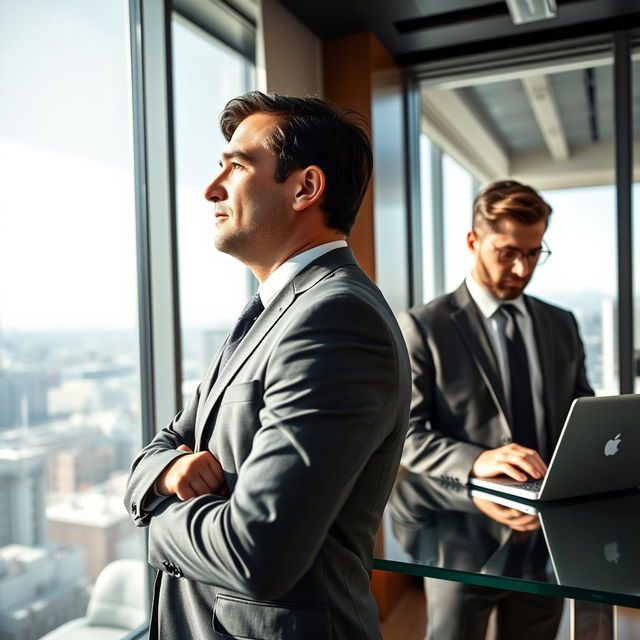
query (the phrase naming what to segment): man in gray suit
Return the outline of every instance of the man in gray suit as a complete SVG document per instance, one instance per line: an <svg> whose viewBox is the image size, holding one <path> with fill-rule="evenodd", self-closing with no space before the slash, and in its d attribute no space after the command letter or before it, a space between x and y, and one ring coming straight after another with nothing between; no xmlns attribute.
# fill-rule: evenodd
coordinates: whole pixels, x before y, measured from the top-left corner
<svg viewBox="0 0 640 640"><path fill-rule="evenodd" d="M472 227L467 236L467 245L475 260L472 271L456 291L402 314L399 321L409 348L412 368L413 388L410 423L401 464L413 472L435 475L447 483L466 484L470 476L489 477L505 474L519 481L543 477L573 398L594 394L586 378L583 346L573 314L523 293L535 270L550 254L543 241L551 208L534 189L514 181L501 181L487 185L474 200ZM433 637L477 637L458 628L455 617L446 614L453 609L453 594L443 599L441 627L433 619ZM456 588L462 598L468 589L460 585ZM436 594L436 584L430 590L432 601ZM523 629L516 637L525 638Z"/></svg>
<svg viewBox="0 0 640 640"><path fill-rule="evenodd" d="M217 248L238 258L252 270L260 285L187 407L144 448L133 463L125 500L137 526L149 526L149 562L157 569L150 638L250 638L267 640L380 638L376 604L369 587L374 537L395 476L408 421L411 382L408 358L400 330L381 293L358 266L346 242L371 174L372 157L368 137L355 114L338 110L321 99L283 97L254 92L230 101L221 117L221 127L228 144L222 156L220 172L206 189L205 197L214 204Z"/></svg>

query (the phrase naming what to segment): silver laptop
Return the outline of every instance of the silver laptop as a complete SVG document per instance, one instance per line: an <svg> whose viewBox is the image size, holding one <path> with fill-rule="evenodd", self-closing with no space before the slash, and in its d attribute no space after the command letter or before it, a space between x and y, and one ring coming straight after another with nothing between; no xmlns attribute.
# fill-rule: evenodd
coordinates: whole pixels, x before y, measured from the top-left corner
<svg viewBox="0 0 640 640"><path fill-rule="evenodd" d="M640 487L640 465L637 460L640 453L640 393L607 397L582 397L573 401L545 477L541 480L521 483L506 476L499 476L492 478L470 478L470 485L510 494L531 500L548 501Z"/></svg>

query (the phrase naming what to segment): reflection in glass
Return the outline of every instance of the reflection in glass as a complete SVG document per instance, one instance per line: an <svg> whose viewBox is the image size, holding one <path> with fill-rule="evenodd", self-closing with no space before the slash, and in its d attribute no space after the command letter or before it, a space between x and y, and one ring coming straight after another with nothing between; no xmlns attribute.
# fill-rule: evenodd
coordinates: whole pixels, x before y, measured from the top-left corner
<svg viewBox="0 0 640 640"><path fill-rule="evenodd" d="M385 549L385 559L498 577L505 576L580 589L589 589L625 596L640 596L640 577L637 572L640 555L640 541L636 533L640 528L640 494L635 490L593 497L550 502L530 501L477 488L471 488L430 476L402 472L389 500L385 515L392 537ZM510 547L515 538L530 540L527 562L519 566L509 563ZM540 531L544 544L537 543Z"/></svg>
<svg viewBox="0 0 640 640"><path fill-rule="evenodd" d="M546 595L538 603L546 613L538 620L546 627L539 637L555 638L562 601L552 596L584 598L588 596L595 602L640 603L640 578L637 569L640 558L640 494L633 492L554 502L533 502L466 487L449 479L402 472L391 495L385 513L385 549L383 561L410 563L413 569L402 571L416 575L447 577L446 581L426 577L429 637L441 638L467 637L455 625L455 620L475 621L483 629L490 609L512 606L519 607L520 615L526 616L527 598L509 603L509 591L475 586L484 583L477 578L493 578L490 585ZM527 637L518 632L504 637ZM507 581L503 578L515 578L523 582ZM508 615L502 619L505 624L509 623ZM501 624L499 613L495 624Z"/></svg>
<svg viewBox="0 0 640 640"><path fill-rule="evenodd" d="M385 516L391 522L392 540L387 540L387 558L463 572L469 576L446 580L425 577L427 609L427 639L442 640L484 637L492 611L496 611L496 624L501 638L555 639L564 605L562 599L524 592L479 586L470 578L473 574L508 577L541 582L553 581L548 554L538 516L493 502L490 494L486 497L473 497L467 488L457 483L406 472L396 485L389 500ZM394 556L393 547L400 550L400 556Z"/></svg>
<svg viewBox="0 0 640 640"><path fill-rule="evenodd" d="M135 225L130 119L127 6L122 0L0 1L0 83L4 89L0 107L0 594L0 636L6 640L38 638L70 620L84 617L89 598L99 597L98 577L116 562L143 563L142 537L131 523L121 500L131 456L140 447L139 382L137 335ZM128 624L136 626L146 618L144 600L131 599L130 619L117 627L124 635ZM143 595L142 573L132 568L128 582ZM86 621L76 621L65 637L74 638Z"/></svg>

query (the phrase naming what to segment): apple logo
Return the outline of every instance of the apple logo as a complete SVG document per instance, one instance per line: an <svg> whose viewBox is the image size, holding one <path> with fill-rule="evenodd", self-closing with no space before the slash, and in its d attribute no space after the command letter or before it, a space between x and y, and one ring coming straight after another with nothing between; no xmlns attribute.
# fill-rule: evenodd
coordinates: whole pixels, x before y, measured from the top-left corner
<svg viewBox="0 0 640 640"><path fill-rule="evenodd" d="M607 441L604 448L604 452L606 456L611 456L615 455L618 451L618 447L621 441L621 434L617 434L614 438Z"/></svg>
<svg viewBox="0 0 640 640"><path fill-rule="evenodd" d="M610 542L604 545L604 555L607 562L612 562L617 564L620 557L620 555L617 542Z"/></svg>

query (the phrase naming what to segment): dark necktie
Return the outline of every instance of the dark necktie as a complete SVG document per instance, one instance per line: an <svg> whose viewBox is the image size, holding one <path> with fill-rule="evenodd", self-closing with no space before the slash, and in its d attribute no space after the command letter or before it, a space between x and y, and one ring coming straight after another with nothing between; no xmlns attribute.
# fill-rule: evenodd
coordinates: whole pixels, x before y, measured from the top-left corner
<svg viewBox="0 0 640 640"><path fill-rule="evenodd" d="M538 450L535 419L531 386L530 369L524 340L515 317L520 312L513 304L502 304L500 309L505 318L504 327L505 341L509 366L510 384L511 425L514 442L526 447Z"/></svg>
<svg viewBox="0 0 640 640"><path fill-rule="evenodd" d="M220 362L219 371L221 371L237 347L248 332L264 309L262 302L257 292L249 301L241 313L226 342Z"/></svg>

